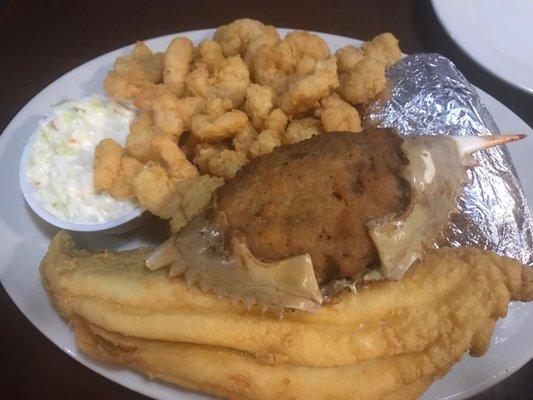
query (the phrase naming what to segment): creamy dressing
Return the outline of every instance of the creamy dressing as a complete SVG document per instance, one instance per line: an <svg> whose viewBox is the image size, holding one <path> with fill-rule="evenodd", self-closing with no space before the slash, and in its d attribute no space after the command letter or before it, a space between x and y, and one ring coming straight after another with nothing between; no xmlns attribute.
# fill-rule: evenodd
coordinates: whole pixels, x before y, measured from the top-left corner
<svg viewBox="0 0 533 400"><path fill-rule="evenodd" d="M50 214L62 220L82 224L94 224L106 222L122 216L136 209L137 205L133 201L118 200L106 193L96 194L93 185L93 163L95 147L103 138L111 138L124 147L129 129L129 125L135 116L135 112L118 104L95 95L78 101L66 101L55 106L50 117L40 122L37 132L31 146L27 164L27 181L35 186L34 196Z"/></svg>

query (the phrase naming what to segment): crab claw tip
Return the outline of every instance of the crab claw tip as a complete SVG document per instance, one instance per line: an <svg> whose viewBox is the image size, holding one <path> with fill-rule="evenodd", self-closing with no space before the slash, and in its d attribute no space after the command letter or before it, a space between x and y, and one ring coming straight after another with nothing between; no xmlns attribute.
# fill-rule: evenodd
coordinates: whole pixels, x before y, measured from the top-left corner
<svg viewBox="0 0 533 400"><path fill-rule="evenodd" d="M463 156L471 154L482 149L486 149L522 139L528 135L522 134L508 134L506 135L475 136L449 136L456 142L460 152Z"/></svg>

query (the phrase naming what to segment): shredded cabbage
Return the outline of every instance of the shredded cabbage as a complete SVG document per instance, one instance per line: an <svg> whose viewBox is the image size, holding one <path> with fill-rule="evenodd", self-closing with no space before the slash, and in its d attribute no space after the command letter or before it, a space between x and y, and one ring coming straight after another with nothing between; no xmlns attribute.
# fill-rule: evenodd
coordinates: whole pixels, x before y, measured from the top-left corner
<svg viewBox="0 0 533 400"><path fill-rule="evenodd" d="M81 100L67 101L54 106L51 116L39 124L38 131L32 143L27 166L27 180L35 186L34 195L49 213L62 220L83 224L94 224L113 220L134 210L137 206L134 202L115 199L106 193L96 194L93 187L93 160L95 147L102 138L111 138L124 147L129 128L129 125L135 116L135 112L115 102L94 95Z"/></svg>

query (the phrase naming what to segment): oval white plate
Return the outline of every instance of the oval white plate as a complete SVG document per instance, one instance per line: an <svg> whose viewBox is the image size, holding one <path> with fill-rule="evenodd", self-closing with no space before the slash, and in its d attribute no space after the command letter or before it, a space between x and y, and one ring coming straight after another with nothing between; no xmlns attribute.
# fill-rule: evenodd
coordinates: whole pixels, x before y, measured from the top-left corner
<svg viewBox="0 0 533 400"><path fill-rule="evenodd" d="M494 0L431 0L438 18L448 33L461 49L487 70L505 81L533 95L533 2L529 0L514 0L510 1Z"/></svg>
<svg viewBox="0 0 533 400"><path fill-rule="evenodd" d="M111 68L116 57L131 51L131 46L108 53L75 69L48 86L29 102L15 117L0 137L0 186L2 190L2 199L0 203L0 281L16 305L39 330L59 347L80 362L109 379L136 391L160 400L193 399L206 399L206 395L188 391L157 381L152 381L138 374L125 369L110 368L90 360L80 353L76 347L73 335L68 326L58 315L50 303L40 281L38 266L56 229L39 219L26 204L18 185L19 160L26 142L34 130L40 117L49 113L51 105L68 98L81 98L94 92L102 93L102 83L106 73ZM445 378L434 383L423 398L436 399L465 398L493 385L519 368L533 357L533 347L530 328L533 324L533 304L513 304L510 309L508 317L498 323L489 352L482 358L471 358L467 356ZM147 229L122 235L110 236L100 234L82 233L75 234L76 240L82 245L89 248L101 247L123 249L161 241L154 230ZM479 92L503 132L533 133L524 122L499 102L483 92ZM533 170L530 155L533 150L533 142L531 138L518 145L510 146L529 199L533 202ZM348 44L361 45L360 41L327 34L320 34L334 50ZM153 50L163 50L175 34L145 41ZM181 33L196 42L213 35L213 29ZM280 30L281 35L287 30Z"/></svg>

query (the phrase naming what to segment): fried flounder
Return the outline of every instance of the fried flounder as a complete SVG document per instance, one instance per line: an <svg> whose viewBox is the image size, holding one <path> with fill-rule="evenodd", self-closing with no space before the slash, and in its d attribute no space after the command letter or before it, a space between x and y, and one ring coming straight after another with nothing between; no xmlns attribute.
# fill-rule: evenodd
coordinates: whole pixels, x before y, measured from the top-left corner
<svg viewBox="0 0 533 400"><path fill-rule="evenodd" d="M80 348L95 359L130 366L148 374L183 386L233 398L252 399L300 398L304 399L347 398L353 399L416 398L436 379L443 375L467 351L474 355L482 355L487 349L496 319L505 316L509 300L515 298L525 300L531 298L531 271L512 260L479 249L444 249L428 253L424 261L416 263L400 281L371 283L356 294L344 293L337 303L323 306L315 315L298 311L286 313L282 319L246 307L195 289L188 290L183 279L168 280L166 270L150 271L144 267L150 249L141 249L119 253L103 251L95 253L76 249L69 235L61 231L53 241L41 265L42 279L52 300L63 316L73 323Z"/></svg>

